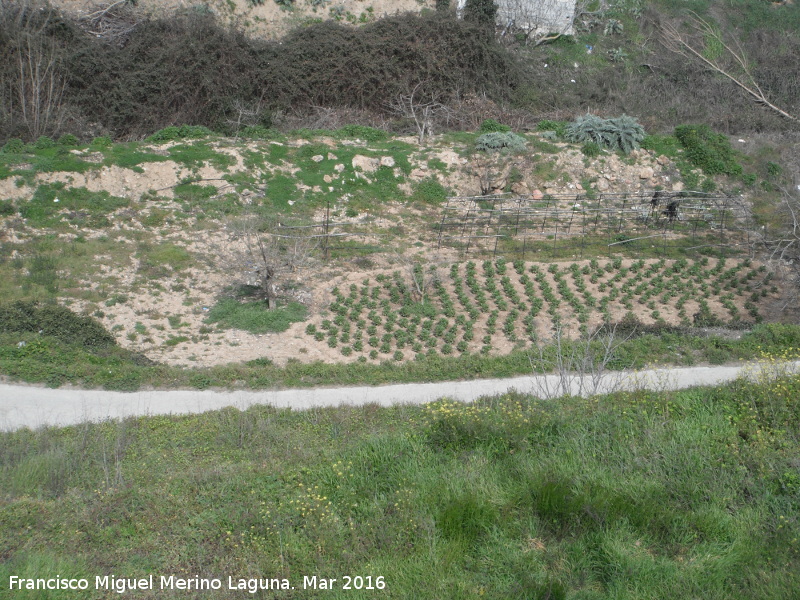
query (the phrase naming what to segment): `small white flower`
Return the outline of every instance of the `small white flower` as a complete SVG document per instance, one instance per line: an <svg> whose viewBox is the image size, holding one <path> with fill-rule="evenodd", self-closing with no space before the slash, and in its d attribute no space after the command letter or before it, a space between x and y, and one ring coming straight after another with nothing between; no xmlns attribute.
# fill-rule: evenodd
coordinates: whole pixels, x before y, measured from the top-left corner
<svg viewBox="0 0 800 600"><path fill-rule="evenodd" d="M54 203L58 203L59 202L59 198L56 197L54 200Z"/></svg>

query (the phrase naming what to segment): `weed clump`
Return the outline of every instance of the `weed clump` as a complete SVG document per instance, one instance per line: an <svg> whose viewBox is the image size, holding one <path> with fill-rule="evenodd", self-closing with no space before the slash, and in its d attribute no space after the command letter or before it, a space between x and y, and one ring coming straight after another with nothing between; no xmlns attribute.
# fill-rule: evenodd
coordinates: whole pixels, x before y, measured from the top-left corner
<svg viewBox="0 0 800 600"><path fill-rule="evenodd" d="M414 184L413 189L412 199L419 202L427 204L437 204L443 202L447 197L447 189L439 182L435 176L424 179Z"/></svg>
<svg viewBox="0 0 800 600"><path fill-rule="evenodd" d="M709 126L704 125L682 125L675 128L675 135L685 150L685 156L693 165L703 170L707 175L722 174L737 176L742 175L742 167L736 159L735 153L728 138L723 134L714 132Z"/></svg>

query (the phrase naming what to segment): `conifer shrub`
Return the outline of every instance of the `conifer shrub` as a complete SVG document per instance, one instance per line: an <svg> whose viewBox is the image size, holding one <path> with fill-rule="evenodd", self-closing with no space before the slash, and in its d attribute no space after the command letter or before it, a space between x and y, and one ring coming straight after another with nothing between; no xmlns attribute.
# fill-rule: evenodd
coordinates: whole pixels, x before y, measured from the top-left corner
<svg viewBox="0 0 800 600"><path fill-rule="evenodd" d="M565 129L565 138L571 142L583 144L594 143L602 147L616 151L621 151L626 154L639 147L646 134L643 128L636 119L625 115L618 117L606 119L588 113L569 124Z"/></svg>

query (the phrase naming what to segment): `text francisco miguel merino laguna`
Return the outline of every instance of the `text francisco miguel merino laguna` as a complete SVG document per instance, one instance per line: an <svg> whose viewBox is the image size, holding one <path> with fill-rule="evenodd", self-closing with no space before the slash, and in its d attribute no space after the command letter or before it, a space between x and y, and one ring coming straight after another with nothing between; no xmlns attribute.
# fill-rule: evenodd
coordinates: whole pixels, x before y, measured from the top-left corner
<svg viewBox="0 0 800 600"><path fill-rule="evenodd" d="M126 578L107 575L94 577L94 590L111 590L121 594L133 590L222 590L241 590L254 594L262 590L289 590L294 588L288 579L272 578L243 578L227 577L227 581L219 578L181 577L158 575L151 575L141 578ZM73 590L80 591L89 589L91 579L81 578L22 578L11 575L8 580L8 590ZM384 577L359 576L355 577L344 576L340 579L304 575L302 589L385 589ZM228 587L223 587L226 582Z"/></svg>

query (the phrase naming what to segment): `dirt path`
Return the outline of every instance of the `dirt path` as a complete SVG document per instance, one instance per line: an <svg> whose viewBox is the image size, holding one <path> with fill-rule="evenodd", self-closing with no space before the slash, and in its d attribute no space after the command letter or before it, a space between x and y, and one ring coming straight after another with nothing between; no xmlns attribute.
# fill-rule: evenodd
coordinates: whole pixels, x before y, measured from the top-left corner
<svg viewBox="0 0 800 600"><path fill-rule="evenodd" d="M64 389L51 389L29 386L0 384L0 431L47 426L65 426L84 422L147 415L199 413L231 406L241 409L260 404L303 410L326 406L375 404L386 406L398 403L421 404L445 397L470 402L482 396L499 394L512 389L540 397L557 397L568 391L573 394L589 395L613 390L642 388L657 389L679 389L703 385L712 385L732 380L743 374L756 372L761 365L750 363L745 365L654 369L637 372L610 372L595 382L590 377L528 376L514 378L379 386L249 391L241 390L227 392L190 390L148 391L129 393L92 390ZM785 366L796 372L800 367L800 360Z"/></svg>

